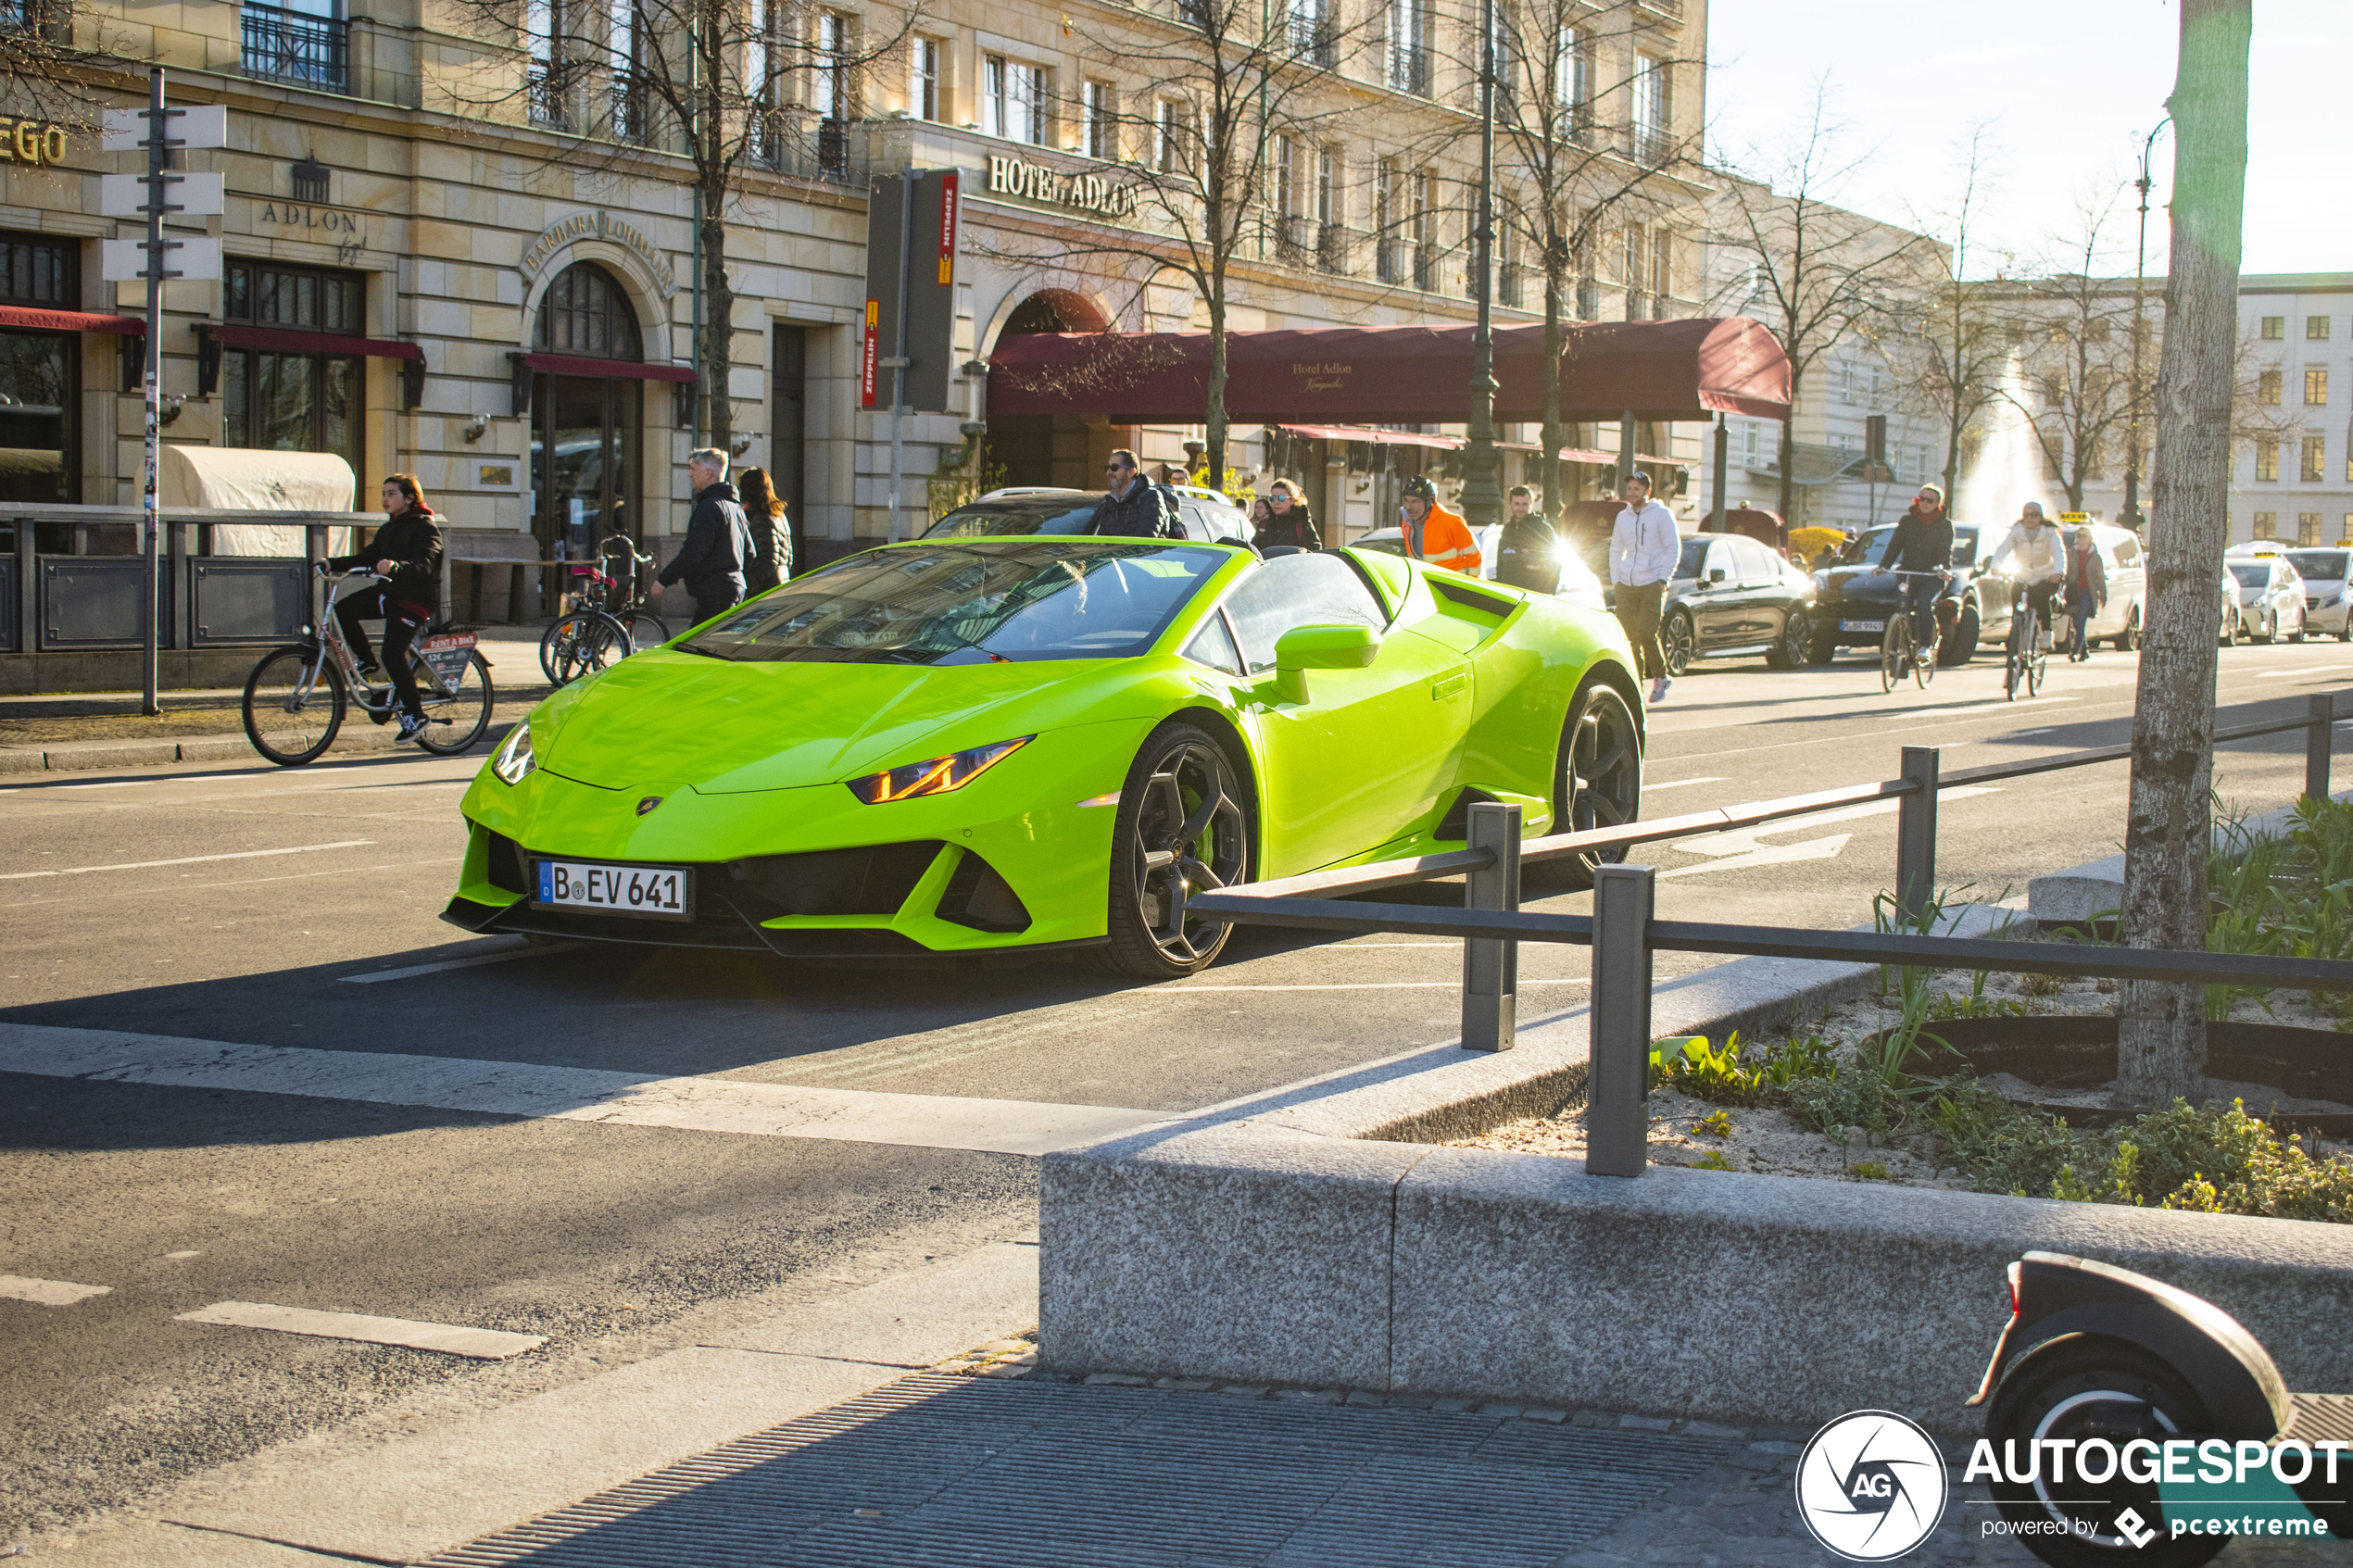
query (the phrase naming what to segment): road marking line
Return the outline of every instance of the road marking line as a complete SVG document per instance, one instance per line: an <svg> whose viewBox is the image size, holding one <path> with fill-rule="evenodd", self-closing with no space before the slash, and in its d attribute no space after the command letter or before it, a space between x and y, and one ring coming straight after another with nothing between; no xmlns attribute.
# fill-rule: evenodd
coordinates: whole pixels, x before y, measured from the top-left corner
<svg viewBox="0 0 2353 1568"><path fill-rule="evenodd" d="M770 1136L798 1137L1032 1155L1098 1142L1173 1119L1175 1113L1126 1108L877 1092L708 1077L678 1077L473 1059L261 1046L114 1031L0 1022L0 1072L429 1107L486 1114Z"/></svg>
<svg viewBox="0 0 2353 1568"><path fill-rule="evenodd" d="M361 1314L325 1311L239 1301L223 1301L195 1311L176 1315L175 1321L269 1330L306 1336L404 1347L482 1360L505 1360L540 1347L547 1336Z"/></svg>
<svg viewBox="0 0 2353 1568"><path fill-rule="evenodd" d="M1703 776L1661 783L1645 783L1642 787L1645 793L1653 792L1694 784L1723 782L1721 776Z"/></svg>
<svg viewBox="0 0 2353 1568"><path fill-rule="evenodd" d="M0 1273L0 1298L16 1299L51 1307L69 1306L90 1298L110 1293L112 1287L83 1285Z"/></svg>
<svg viewBox="0 0 2353 1568"><path fill-rule="evenodd" d="M2260 672L2253 678L2268 680L2293 678L2343 670L2347 667L2341 663Z"/></svg>
<svg viewBox="0 0 2353 1568"><path fill-rule="evenodd" d="M466 969L568 950L583 946L577 942L560 942L540 946L522 945L511 949L455 960L366 973L338 977L342 983L371 984L407 979L436 972Z"/></svg>
<svg viewBox="0 0 2353 1568"><path fill-rule="evenodd" d="M65 869L0 873L0 880L19 880L82 874L136 869L148 869L205 862L271 857L370 846L375 842L363 840L269 849Z"/></svg>
<svg viewBox="0 0 2353 1568"><path fill-rule="evenodd" d="M1244 992L1347 991L1370 989L1430 988L1461 989L1460 980L1425 982L1239 985L1164 985L1159 990L1175 993ZM1521 976L1516 983L1522 985L1558 984L1585 985L1591 982L1583 977L1536 979Z"/></svg>

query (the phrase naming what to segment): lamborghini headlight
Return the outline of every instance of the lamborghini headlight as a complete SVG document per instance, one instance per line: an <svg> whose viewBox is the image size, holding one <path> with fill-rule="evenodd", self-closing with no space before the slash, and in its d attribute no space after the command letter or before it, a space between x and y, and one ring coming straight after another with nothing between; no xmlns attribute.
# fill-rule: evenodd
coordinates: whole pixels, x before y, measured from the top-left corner
<svg viewBox="0 0 2353 1568"><path fill-rule="evenodd" d="M849 781L849 787L863 803L877 804L956 791L1031 740L1034 736L1026 736L924 760Z"/></svg>
<svg viewBox="0 0 2353 1568"><path fill-rule="evenodd" d="M504 783L510 785L517 784L536 767L527 720L517 722L495 756L491 765L493 772Z"/></svg>

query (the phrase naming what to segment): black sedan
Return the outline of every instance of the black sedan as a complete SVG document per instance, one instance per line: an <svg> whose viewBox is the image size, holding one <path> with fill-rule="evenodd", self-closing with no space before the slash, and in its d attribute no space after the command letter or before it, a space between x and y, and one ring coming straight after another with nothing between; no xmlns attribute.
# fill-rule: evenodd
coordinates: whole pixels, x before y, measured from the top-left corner
<svg viewBox="0 0 2353 1568"><path fill-rule="evenodd" d="M1695 659L1762 655L1774 669L1793 669L1806 662L1814 642L1816 585L1808 576L1752 538L1727 533L1685 537L1665 605L1662 632L1668 674L1680 677Z"/></svg>
<svg viewBox="0 0 2353 1568"><path fill-rule="evenodd" d="M1889 618L1899 603L1899 577L1874 572L1893 532L1893 524L1869 530L1847 546L1837 565L1814 574L1818 590L1810 659L1817 664L1830 661L1841 646L1880 648ZM1978 565L1980 536L1975 525L1955 524L1953 581L1938 610L1944 635L1937 662L1945 668L1967 662L1982 640L1997 646L2008 634L2012 586L2007 578L1986 578Z"/></svg>

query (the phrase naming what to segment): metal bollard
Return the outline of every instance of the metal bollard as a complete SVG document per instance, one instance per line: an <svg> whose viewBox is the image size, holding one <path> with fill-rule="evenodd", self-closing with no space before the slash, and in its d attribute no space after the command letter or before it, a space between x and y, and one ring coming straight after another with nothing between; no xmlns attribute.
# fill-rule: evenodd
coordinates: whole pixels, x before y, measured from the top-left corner
<svg viewBox="0 0 2353 1568"><path fill-rule="evenodd" d="M2333 695L2321 694L2309 696L2304 794L2324 802L2329 797L2333 743Z"/></svg>
<svg viewBox="0 0 2353 1568"><path fill-rule="evenodd" d="M1588 1173L1630 1177L1643 1174L1647 1161L1647 1096L1652 1004L1652 956L1650 929L1655 903L1655 868L1604 865L1596 872L1593 892L1593 942L1586 1168Z"/></svg>
<svg viewBox="0 0 2353 1568"><path fill-rule="evenodd" d="M1899 797L1896 904L1906 928L1916 928L1935 897L1937 798L1941 755L1939 747L1902 747L1901 777L1921 785L1917 791Z"/></svg>
<svg viewBox="0 0 2353 1568"><path fill-rule="evenodd" d="M1465 940L1462 1044L1465 1048L1498 1051L1511 1049L1515 1042L1517 942L1501 938L1472 938ZM1516 912L1520 903L1520 856L1522 809L1515 804L1478 803L1468 808L1468 847L1492 850L1495 859L1491 867L1471 871L1466 879L1465 908Z"/></svg>

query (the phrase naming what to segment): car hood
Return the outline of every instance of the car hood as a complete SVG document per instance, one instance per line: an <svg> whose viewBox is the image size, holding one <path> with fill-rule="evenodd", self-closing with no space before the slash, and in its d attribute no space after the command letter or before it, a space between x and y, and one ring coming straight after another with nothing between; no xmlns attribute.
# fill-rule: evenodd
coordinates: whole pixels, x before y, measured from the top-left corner
<svg viewBox="0 0 2353 1568"><path fill-rule="evenodd" d="M665 650L631 657L570 692L547 734L534 734L540 765L558 776L617 790L650 780L694 786L704 794L753 792L837 783L932 756L1065 725L1115 716L1120 683L1101 680L1107 668L1135 661L1074 660L947 666L816 662L736 662Z"/></svg>

